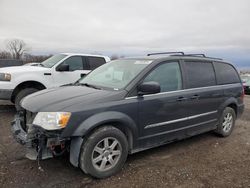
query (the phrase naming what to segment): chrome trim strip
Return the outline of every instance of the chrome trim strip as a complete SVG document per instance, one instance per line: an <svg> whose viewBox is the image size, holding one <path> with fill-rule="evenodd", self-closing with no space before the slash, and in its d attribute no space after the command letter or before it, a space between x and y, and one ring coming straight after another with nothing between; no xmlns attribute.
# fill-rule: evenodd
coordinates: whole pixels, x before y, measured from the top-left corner
<svg viewBox="0 0 250 188"><path fill-rule="evenodd" d="M213 88L224 87L229 86L229 87L231 86L238 85L241 83L233 83L235 84L230 84L218 85L205 87L193 88L189 89L185 89L173 91L159 93L153 94L143 95L143 97L152 96L160 95L165 94L173 93L177 93L185 91L190 91L194 90L207 89ZM132 97L128 97L124 98L127 100L129 99L133 99L138 98L138 96L134 96Z"/></svg>
<svg viewBox="0 0 250 188"><path fill-rule="evenodd" d="M188 126L175 129L163 132L158 133L153 135L149 135L138 138L140 140L148 138L162 135L167 134L174 132L183 130L199 126L204 124L211 123L217 121L217 119L213 119L203 122L195 124Z"/></svg>
<svg viewBox="0 0 250 188"><path fill-rule="evenodd" d="M170 124L178 122L185 121L192 119L193 119L204 116L216 113L219 111L215 110L217 111L213 111L200 114L195 115L182 118L168 121L159 123L151 124L144 127L144 129L146 129L156 127Z"/></svg>

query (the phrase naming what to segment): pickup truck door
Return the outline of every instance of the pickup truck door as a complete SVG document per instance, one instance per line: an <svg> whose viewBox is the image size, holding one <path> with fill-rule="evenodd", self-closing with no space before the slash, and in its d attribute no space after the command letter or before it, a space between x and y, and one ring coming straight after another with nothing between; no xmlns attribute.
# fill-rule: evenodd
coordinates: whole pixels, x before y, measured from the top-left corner
<svg viewBox="0 0 250 188"><path fill-rule="evenodd" d="M86 75L90 72L89 67L87 63L86 58L82 56L71 56L65 60L59 65L57 67L63 64L65 64L69 65L69 71L57 71L56 68L54 74L53 72L54 87L55 87L59 86L76 82L77 80Z"/></svg>

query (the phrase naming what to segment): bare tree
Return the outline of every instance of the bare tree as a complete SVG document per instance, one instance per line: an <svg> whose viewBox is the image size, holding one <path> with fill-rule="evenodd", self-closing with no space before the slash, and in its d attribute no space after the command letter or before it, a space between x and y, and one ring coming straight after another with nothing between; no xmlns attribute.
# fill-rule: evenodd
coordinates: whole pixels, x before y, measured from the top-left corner
<svg viewBox="0 0 250 188"><path fill-rule="evenodd" d="M24 52L28 51L27 45L26 44L23 40L17 39L10 39L12 40L8 40L6 46L7 50L11 53L13 58L16 59L21 59L24 53Z"/></svg>
<svg viewBox="0 0 250 188"><path fill-rule="evenodd" d="M11 54L9 52L5 51L0 51L0 59L11 59Z"/></svg>

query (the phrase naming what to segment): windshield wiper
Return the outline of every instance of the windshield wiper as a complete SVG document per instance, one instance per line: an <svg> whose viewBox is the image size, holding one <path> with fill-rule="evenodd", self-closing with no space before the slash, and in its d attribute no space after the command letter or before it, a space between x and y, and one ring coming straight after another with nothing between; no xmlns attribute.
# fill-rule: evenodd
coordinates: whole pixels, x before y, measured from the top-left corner
<svg viewBox="0 0 250 188"><path fill-rule="evenodd" d="M94 85L86 83L77 83L74 85L79 85L88 87L96 89L100 89L98 90L102 89Z"/></svg>

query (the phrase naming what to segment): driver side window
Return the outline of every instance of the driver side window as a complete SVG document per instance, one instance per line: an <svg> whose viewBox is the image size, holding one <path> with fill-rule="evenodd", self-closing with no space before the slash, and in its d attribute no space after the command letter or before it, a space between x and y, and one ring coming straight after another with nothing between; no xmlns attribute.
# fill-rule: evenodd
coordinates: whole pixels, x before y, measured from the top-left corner
<svg viewBox="0 0 250 188"><path fill-rule="evenodd" d="M178 90L182 89L182 80L180 68L178 62L171 62L169 63L165 63L160 65L150 72L144 80L144 82L148 82L153 81L159 83L161 88L161 92L175 91Z"/></svg>
<svg viewBox="0 0 250 188"><path fill-rule="evenodd" d="M83 66L82 57L78 56L74 56L70 57L63 62L62 64L66 64L69 65L69 71L82 70L83 70Z"/></svg>

